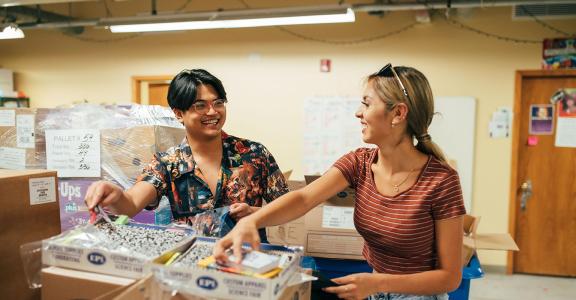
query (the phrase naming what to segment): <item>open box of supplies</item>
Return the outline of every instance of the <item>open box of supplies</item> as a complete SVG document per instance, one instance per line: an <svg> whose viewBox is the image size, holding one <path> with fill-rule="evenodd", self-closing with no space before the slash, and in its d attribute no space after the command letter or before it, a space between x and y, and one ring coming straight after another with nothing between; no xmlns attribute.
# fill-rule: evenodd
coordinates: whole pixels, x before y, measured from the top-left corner
<svg viewBox="0 0 576 300"><path fill-rule="evenodd" d="M196 247L210 245L210 250L218 239L205 237L197 237L154 260L151 268L156 280L181 293L210 298L251 300L258 299L267 299L274 300L279 299L285 288L289 286L292 277L299 272L299 267L302 249L297 247L291 248L266 244L262 244L260 250L264 252L277 254L281 257L278 271L275 275L268 278L262 278L218 270L213 268L201 267L197 263L184 265L178 263L182 262L177 260L173 263L167 264L171 257L178 256L183 260L188 260L187 256L194 255L197 261L206 257L198 257L197 251L189 251Z"/></svg>

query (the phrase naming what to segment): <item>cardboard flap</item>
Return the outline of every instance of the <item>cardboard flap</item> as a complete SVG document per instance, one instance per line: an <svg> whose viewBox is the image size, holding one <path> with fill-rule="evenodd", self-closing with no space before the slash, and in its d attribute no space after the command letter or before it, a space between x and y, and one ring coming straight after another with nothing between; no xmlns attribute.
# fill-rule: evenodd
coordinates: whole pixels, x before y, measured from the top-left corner
<svg viewBox="0 0 576 300"><path fill-rule="evenodd" d="M476 232L478 225L480 221L480 216L464 215L463 221L464 233L465 236L474 236Z"/></svg>
<svg viewBox="0 0 576 300"><path fill-rule="evenodd" d="M506 233L507 234L476 234L475 239L476 245L476 249L495 250L509 250L518 251L519 249L517 245L510 235Z"/></svg>
<svg viewBox="0 0 576 300"><path fill-rule="evenodd" d="M304 181L300 181L288 180L287 183L289 190L292 191L297 190L306 186L306 183Z"/></svg>
<svg viewBox="0 0 576 300"><path fill-rule="evenodd" d="M342 191L338 193L334 196L328 199L323 205L340 206L345 207L354 207L355 199L355 190L350 187L347 187ZM317 179L321 177L321 175L305 175L305 183L308 185Z"/></svg>
<svg viewBox="0 0 576 300"><path fill-rule="evenodd" d="M304 176L305 180L305 183L308 184L309 184L314 181L320 177L322 176L320 175L306 175Z"/></svg>
<svg viewBox="0 0 576 300"><path fill-rule="evenodd" d="M317 278L311 275L304 272L297 272L297 273L293 275L290 279L287 284L287 287L298 285L303 283L313 281L317 279Z"/></svg>
<svg viewBox="0 0 576 300"><path fill-rule="evenodd" d="M474 239L470 237L466 236L464 236L463 239L463 245L468 248L474 249L476 248L476 244Z"/></svg>
<svg viewBox="0 0 576 300"><path fill-rule="evenodd" d="M287 171L282 173L285 179L285 180L289 180L290 177L293 171L292 169L291 169Z"/></svg>

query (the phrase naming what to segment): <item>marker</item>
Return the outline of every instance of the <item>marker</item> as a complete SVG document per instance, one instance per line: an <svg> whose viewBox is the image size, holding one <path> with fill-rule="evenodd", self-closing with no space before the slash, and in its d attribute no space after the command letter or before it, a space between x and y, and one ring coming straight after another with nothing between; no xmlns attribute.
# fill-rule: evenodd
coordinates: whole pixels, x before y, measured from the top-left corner
<svg viewBox="0 0 576 300"><path fill-rule="evenodd" d="M174 253L166 262L165 265L169 265L173 263L181 254L180 252L178 252Z"/></svg>

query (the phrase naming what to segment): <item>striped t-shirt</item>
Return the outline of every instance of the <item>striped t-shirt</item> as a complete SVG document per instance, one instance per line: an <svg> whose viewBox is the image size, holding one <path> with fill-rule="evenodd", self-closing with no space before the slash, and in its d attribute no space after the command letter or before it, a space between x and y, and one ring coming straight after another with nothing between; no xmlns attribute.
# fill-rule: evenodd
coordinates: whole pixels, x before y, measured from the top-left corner
<svg viewBox="0 0 576 300"><path fill-rule="evenodd" d="M458 175L456 171L444 165L436 157L430 156L417 181L411 188L393 197L381 195L376 188L371 170L371 166L377 154L377 149L360 148L341 157L333 166L341 171L356 192L356 199L354 217L354 223L357 230L365 240L363 254L369 264L379 273L398 274L405 274L416 273L436 269L438 256L436 251L434 221L456 217L465 214L462 193Z"/></svg>

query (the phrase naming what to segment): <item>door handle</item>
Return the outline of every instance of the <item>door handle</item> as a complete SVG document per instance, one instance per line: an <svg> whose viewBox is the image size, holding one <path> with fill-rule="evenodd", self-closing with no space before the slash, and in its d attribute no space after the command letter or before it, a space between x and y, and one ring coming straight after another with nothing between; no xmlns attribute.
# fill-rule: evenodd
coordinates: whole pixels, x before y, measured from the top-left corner
<svg viewBox="0 0 576 300"><path fill-rule="evenodd" d="M523 212L526 208L527 204L527 202L532 195L532 183L530 179L529 179L522 183L522 184L520 188L521 192L521 204L520 202L521 209Z"/></svg>

